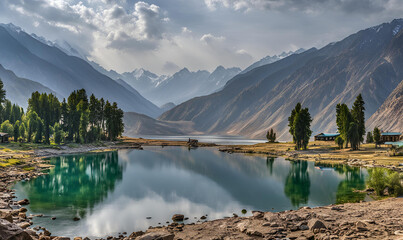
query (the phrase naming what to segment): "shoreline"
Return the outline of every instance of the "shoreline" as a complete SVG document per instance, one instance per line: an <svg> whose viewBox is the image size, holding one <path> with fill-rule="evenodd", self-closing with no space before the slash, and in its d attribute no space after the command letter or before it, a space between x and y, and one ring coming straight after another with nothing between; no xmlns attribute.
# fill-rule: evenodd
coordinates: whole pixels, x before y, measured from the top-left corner
<svg viewBox="0 0 403 240"><path fill-rule="evenodd" d="M61 146L57 149L49 147L35 149L29 152L22 165L17 165L0 168L0 230L2 225L15 229L15 234L20 234L33 237L33 239L47 239L52 234L45 229L41 229L41 233L39 236L35 230L29 229L32 224L31 219L35 216L25 216L26 209L14 199L14 193L11 188L17 181L26 180L47 174L43 172L53 167L45 159L51 157L70 154L87 153L114 151L121 149L142 149L142 146L179 146L186 147L188 142L182 141L170 141L166 140L123 138L122 142L113 142L103 143L101 146L88 144L83 145ZM306 152L283 150L272 151L278 146L289 147L285 144L263 144L272 148L260 149L262 144L250 145L221 145L206 143L199 143L199 147L214 147L223 152L233 153L254 154L261 154L285 157L290 160L300 159L301 160L329 163L329 160L321 161L323 159L318 159L317 154L319 155L325 151ZM174 223L164 227L150 227L145 233L141 232L137 232L137 238L134 235L130 238L121 235L118 239L140 239L149 235L168 234L166 239L175 239L170 236L173 235L176 239L180 239L174 233L182 233L177 235L185 237L181 239L187 239L193 234L195 230L192 226L196 224L178 225ZM403 166L387 165L368 165L366 161L353 159L355 161L347 160L334 159L330 163L369 167L385 167L400 172L403 170ZM234 223L232 218L226 218L200 223L195 226L201 225L205 228L196 231L201 235L207 237L213 229L209 229L210 225L215 225L217 222L224 223L228 221ZM401 209L403 208L403 199L395 198L388 198L389 204L396 205ZM251 217L236 217L236 223L254 221L256 216ZM239 235L259 238L268 234L251 234L250 232L240 231ZM271 236L276 237L288 237L288 235L275 235L273 230ZM400 218L402 228L395 231L403 230L403 218ZM289 229L285 226L286 230L292 232L298 231ZM299 212L290 210L283 212ZM325 207L319 207L313 209L327 208ZM389 238L392 239L400 239L400 234L398 238ZM377 203L384 200L373 201ZM303 232L307 235L306 228ZM23 170L30 168L30 171ZM312 232L316 238L316 233ZM155 239L153 238L144 238L145 239ZM266 215L270 213L261 213ZM326 234L331 233L325 231ZM275 214L282 214L282 212Z"/></svg>

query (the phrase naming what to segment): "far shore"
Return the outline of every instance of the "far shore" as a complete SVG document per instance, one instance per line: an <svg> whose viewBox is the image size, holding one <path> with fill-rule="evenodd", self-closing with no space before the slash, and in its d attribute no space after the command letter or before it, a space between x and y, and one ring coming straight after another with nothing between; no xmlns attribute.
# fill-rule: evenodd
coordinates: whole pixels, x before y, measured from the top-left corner
<svg viewBox="0 0 403 240"><path fill-rule="evenodd" d="M0 225L6 224L5 219L13 219L10 227L15 227L23 229L35 238L39 239L37 232L28 229L32 223L29 217L25 215L25 212L18 209L20 204L15 200L12 185L17 181L30 179L45 174L44 170L52 168L47 159L50 157L68 154L89 153L111 151L122 149L141 149L146 146L158 146L162 147L173 146L189 147L187 141L176 141L123 137L117 142L105 142L94 144L86 144L44 145L24 143L9 143L0 145L0 208ZM261 143L253 145L220 145L212 143L205 143L199 142L197 147L207 147L216 148L220 151L229 153L256 154L262 154L277 157L282 157L292 160L303 160L314 161L319 164L346 164L354 166L373 167L382 167L391 169L395 171L403 172L403 156L393 156L388 148L375 148L375 144L363 144L357 152L349 149L338 149L334 142L311 142L306 151L295 151L293 143ZM187 227L175 225L161 229L151 228L147 233L151 235L156 232L170 235L182 232L182 229L188 229L187 233L177 235L184 237L191 236L199 231L203 235L210 235L209 231L218 224L232 227L240 231L239 236L254 236L254 232L249 232L249 223L251 228L261 228L260 224L269 224L258 219L264 219L272 213L265 214L248 218L242 218L238 221L236 216L232 218L205 222L198 227ZM355 217L353 221L362 221L366 217L372 216L381 203L373 205L367 205L366 214ZM385 209L385 213L396 207L400 207L402 203L401 199L392 198L386 202L390 208ZM272 236L284 237L295 231L289 226L282 226L288 234L274 233L278 227L273 226ZM359 211L361 204L352 204L345 208L346 214ZM386 232L379 236L381 240L385 236L392 236L391 239L397 239L394 231L403 229L393 228L393 232ZM286 219L281 220L283 215L287 218L288 214L278 215L277 224L281 226L287 223ZM325 233L321 231L308 233L305 228L304 232L310 236ZM382 224L396 223L394 221L384 218ZM331 206L321 208L332 209L325 214L332 212L341 212L338 210L334 211ZM318 217L320 221L326 221L326 217L322 218ZM364 222L368 227L374 223ZM316 210L312 216L319 216ZM220 230L219 234L224 236L224 232ZM259 230L255 232L260 237ZM347 223L350 224L357 225L357 223ZM141 239L139 234L138 238L131 239Z"/></svg>

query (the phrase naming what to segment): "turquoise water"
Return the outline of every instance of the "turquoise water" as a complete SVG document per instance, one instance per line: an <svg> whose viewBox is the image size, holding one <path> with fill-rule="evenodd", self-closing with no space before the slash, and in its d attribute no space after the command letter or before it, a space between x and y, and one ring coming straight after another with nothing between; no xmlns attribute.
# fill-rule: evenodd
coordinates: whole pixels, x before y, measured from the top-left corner
<svg viewBox="0 0 403 240"><path fill-rule="evenodd" d="M278 211L298 208L302 206L318 206L349 201L358 201L363 199L365 195L352 192L354 188L363 189L367 171L363 169L344 166L315 166L313 162L299 161L288 161L282 158L268 158L264 156L223 153L214 148L202 148L191 150L181 147L145 147L145 150L122 150L115 152L63 156L51 158L50 162L56 166L47 175L25 182L16 183L15 187L18 199L29 198L31 203L28 207L29 213L46 215L32 219L34 224L46 227L55 235L70 236L86 236L101 237L125 231L129 233L155 226L166 224L173 214L181 213L188 217L187 223L196 221L203 215L208 214L208 219L222 218L234 214L242 215L241 210L247 208L249 215L251 210ZM80 221L73 221L73 217L80 217Z"/></svg>

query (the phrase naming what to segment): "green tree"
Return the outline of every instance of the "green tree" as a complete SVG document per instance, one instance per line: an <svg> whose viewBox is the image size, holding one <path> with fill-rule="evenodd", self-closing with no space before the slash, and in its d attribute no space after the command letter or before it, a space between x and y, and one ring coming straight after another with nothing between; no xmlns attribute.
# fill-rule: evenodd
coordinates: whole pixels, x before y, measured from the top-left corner
<svg viewBox="0 0 403 240"><path fill-rule="evenodd" d="M364 108L365 103L363 99L361 94L359 94L356 99L353 105L351 112L353 118L357 125L359 138L359 143L363 142L364 141L365 129L365 106Z"/></svg>
<svg viewBox="0 0 403 240"><path fill-rule="evenodd" d="M44 126L43 121L39 118L37 122L37 127L35 135L35 142L37 143L41 143L43 140Z"/></svg>
<svg viewBox="0 0 403 240"><path fill-rule="evenodd" d="M14 130L13 125L9 122L11 121L8 120L4 121L1 125L1 131L5 133L7 133L11 136L13 136L14 132Z"/></svg>
<svg viewBox="0 0 403 240"><path fill-rule="evenodd" d="M358 124L354 122L351 122L350 125L348 133L348 138L351 144L351 146L353 150L357 150L359 148L360 138Z"/></svg>
<svg viewBox="0 0 403 240"><path fill-rule="evenodd" d="M33 92L31 97L28 101L28 109L35 111L38 115L43 121L43 131L45 142L46 144L50 144L50 140L51 128L55 123L60 121L61 109L61 105L57 97L52 94L43 93L41 94L38 92Z"/></svg>
<svg viewBox="0 0 403 240"><path fill-rule="evenodd" d="M268 141L268 142L273 143L276 141L276 134L272 128L267 132L266 137Z"/></svg>
<svg viewBox="0 0 403 240"><path fill-rule="evenodd" d="M11 120L12 107L12 103L8 100L6 99L4 103L5 107L4 105L3 117L3 121L10 120Z"/></svg>
<svg viewBox="0 0 403 240"><path fill-rule="evenodd" d="M38 127L38 123L40 120L40 119L35 111L31 110L27 113L26 122L27 120L27 141L30 142L32 141L32 137L35 132L37 131Z"/></svg>
<svg viewBox="0 0 403 240"><path fill-rule="evenodd" d="M20 137L19 126L20 128L20 122L18 119L13 126L14 132L13 131L14 142L17 142L19 137Z"/></svg>
<svg viewBox="0 0 403 240"><path fill-rule="evenodd" d="M6 92L4 88L4 85L1 79L0 80L0 105L1 105L5 102L6 98Z"/></svg>
<svg viewBox="0 0 403 240"><path fill-rule="evenodd" d="M83 101L82 101L78 104L77 109L80 114L79 133L80 138L79 141L82 142L87 143L88 140L87 131L88 126L89 122L89 114L90 112L88 108L88 104L87 104Z"/></svg>
<svg viewBox="0 0 403 240"><path fill-rule="evenodd" d="M388 169L380 168L373 168L368 170L369 176L367 182L368 186L374 189L377 195L381 196L384 195L384 191L386 187L390 188L388 190L390 195L398 196L402 194L403 194L403 187L401 183L402 176L397 172Z"/></svg>
<svg viewBox="0 0 403 240"><path fill-rule="evenodd" d="M339 137L336 137L335 142L339 147L339 149L342 149L343 147L344 141L342 137L341 136L337 136Z"/></svg>
<svg viewBox="0 0 403 240"><path fill-rule="evenodd" d="M366 143L373 143L374 141L373 137L372 132L368 132L367 135L366 139Z"/></svg>
<svg viewBox="0 0 403 240"><path fill-rule="evenodd" d="M345 143L346 148L348 147L348 143L350 142L348 135L350 124L350 123L354 121L349 109L347 105L345 104L338 104L336 107L336 122L340 135L343 139Z"/></svg>
<svg viewBox="0 0 403 240"><path fill-rule="evenodd" d="M378 147L376 146L380 143L381 137L381 133L378 127L375 127L373 131L373 139L375 143L375 147Z"/></svg>
<svg viewBox="0 0 403 240"><path fill-rule="evenodd" d="M308 108L306 108L302 109L300 103L298 103L295 108L292 112L291 115L288 120L289 120L290 132L292 134L294 143L296 143L296 149L298 150L302 149L306 149L309 142L309 139L312 133L310 129L312 119L309 112Z"/></svg>
<svg viewBox="0 0 403 240"><path fill-rule="evenodd" d="M20 125L19 130L19 134L23 142L25 141L26 135L26 128L24 123L22 122Z"/></svg>
<svg viewBox="0 0 403 240"><path fill-rule="evenodd" d="M64 136L64 132L63 131L58 123L55 123L54 128L54 140L56 144L60 144L63 140Z"/></svg>

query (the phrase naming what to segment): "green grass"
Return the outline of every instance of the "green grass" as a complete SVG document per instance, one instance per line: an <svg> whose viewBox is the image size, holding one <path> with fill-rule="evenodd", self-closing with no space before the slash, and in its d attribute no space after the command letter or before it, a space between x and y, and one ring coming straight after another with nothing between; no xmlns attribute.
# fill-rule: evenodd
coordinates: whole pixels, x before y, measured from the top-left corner
<svg viewBox="0 0 403 240"><path fill-rule="evenodd" d="M21 163L21 160L17 159L10 158L12 159L8 159L0 160L0 167L6 167L14 165L17 165Z"/></svg>
<svg viewBox="0 0 403 240"><path fill-rule="evenodd" d="M24 167L23 170L27 171L31 171L35 169L35 167Z"/></svg>

